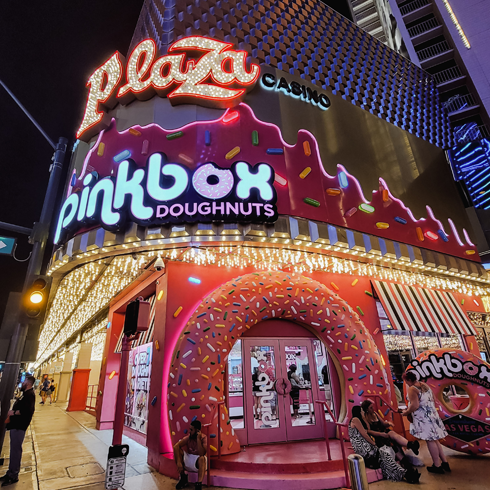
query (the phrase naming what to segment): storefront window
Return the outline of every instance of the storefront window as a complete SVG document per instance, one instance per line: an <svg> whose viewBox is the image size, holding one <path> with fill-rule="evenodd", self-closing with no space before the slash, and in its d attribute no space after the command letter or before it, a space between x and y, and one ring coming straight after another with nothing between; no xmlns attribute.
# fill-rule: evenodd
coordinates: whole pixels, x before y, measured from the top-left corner
<svg viewBox="0 0 490 490"><path fill-rule="evenodd" d="M466 350L462 337L459 335L453 335L445 336L439 335L440 339L441 347L444 348L458 349L462 350Z"/></svg>
<svg viewBox="0 0 490 490"><path fill-rule="evenodd" d="M412 333L414 343L418 355L425 351L430 350L436 350L440 348L439 342L436 334L431 334L422 336L416 335Z"/></svg>
<svg viewBox="0 0 490 490"><path fill-rule="evenodd" d="M245 427L244 420L243 377L242 342L241 340L237 340L232 349L228 358L228 372L229 394L228 406L232 427L235 429L242 429Z"/></svg>
<svg viewBox="0 0 490 490"><path fill-rule="evenodd" d="M409 332L391 332L384 332L383 337L387 352L391 374L395 388L398 404L404 404L402 396L403 390L403 384L402 375L410 363L413 357L413 347L411 337Z"/></svg>
<svg viewBox="0 0 490 490"><path fill-rule="evenodd" d="M478 328L476 329L477 333L476 338L478 345L480 353L481 358L485 361L488 362L489 356L488 350L485 338L485 330L483 329Z"/></svg>
<svg viewBox="0 0 490 490"><path fill-rule="evenodd" d="M127 386L127 392L125 406L125 417L124 424L128 427L145 434L147 433L148 414L148 401L149 394L151 373L152 343L147 343L131 349L129 359L129 364Z"/></svg>

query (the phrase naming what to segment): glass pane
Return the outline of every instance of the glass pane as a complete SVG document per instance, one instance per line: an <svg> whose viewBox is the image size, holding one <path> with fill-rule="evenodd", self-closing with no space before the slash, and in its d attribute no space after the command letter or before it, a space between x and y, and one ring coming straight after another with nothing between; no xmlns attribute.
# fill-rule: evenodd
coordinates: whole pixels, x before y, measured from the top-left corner
<svg viewBox="0 0 490 490"><path fill-rule="evenodd" d="M413 348L411 338L408 332L406 335L390 334L384 333L383 337L388 356L388 362L395 389L395 392L399 406L404 406L405 402L402 395L403 391L403 384L402 375L412 360Z"/></svg>
<svg viewBox="0 0 490 490"><path fill-rule="evenodd" d="M330 374L329 370L327 353L324 344L318 340L312 340L315 358L317 373L319 388L320 399L326 401L332 413L334 413L334 409ZM333 421L327 409L324 406L325 416L326 420Z"/></svg>
<svg viewBox="0 0 490 490"><path fill-rule="evenodd" d="M243 395L243 379L242 374L243 370L242 351L242 340L237 340L229 354L228 361L228 372L229 394L229 411L231 424L234 429L241 429L245 427L244 418Z"/></svg>
<svg viewBox="0 0 490 490"><path fill-rule="evenodd" d="M292 424L294 427L299 426L315 424L314 403L311 386L311 374L307 348L305 345L301 346L296 345L294 346L285 346L286 364L288 371L288 377L292 386L289 398L291 415L292 415Z"/></svg>
<svg viewBox="0 0 490 490"><path fill-rule="evenodd" d="M438 340L435 334L428 336L419 336L413 335L414 343L418 354L422 354L421 353L427 350L435 350L440 348Z"/></svg>
<svg viewBox="0 0 490 490"><path fill-rule="evenodd" d="M440 340L442 348L448 348L466 350L463 343L460 335L451 335L446 337L441 335Z"/></svg>
<svg viewBox="0 0 490 490"><path fill-rule="evenodd" d="M477 330L477 334L476 339L477 340L480 353L481 357L484 361L488 362L488 354L487 347L485 341L485 334L483 329L475 329Z"/></svg>
<svg viewBox="0 0 490 490"><path fill-rule="evenodd" d="M266 429L279 427L279 422L277 410L278 400L278 396L274 386L276 378L276 364L274 346L252 346L250 350L251 360L251 373L253 401L254 429Z"/></svg>

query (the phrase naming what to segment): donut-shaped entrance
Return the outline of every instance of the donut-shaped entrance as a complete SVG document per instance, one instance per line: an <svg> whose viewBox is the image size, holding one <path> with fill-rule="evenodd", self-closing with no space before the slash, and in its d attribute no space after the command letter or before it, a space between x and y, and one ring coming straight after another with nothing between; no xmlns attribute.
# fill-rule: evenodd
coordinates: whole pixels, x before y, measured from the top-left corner
<svg viewBox="0 0 490 490"><path fill-rule="evenodd" d="M217 402L224 401L224 386L225 362L235 342L249 329L258 322L273 318L291 320L306 327L325 343L337 363L341 366L342 374L340 381L344 403L339 414L340 422L348 417L352 406L362 402L364 394L378 394L390 399L391 395L386 372L382 359L371 335L356 312L337 294L319 282L303 275L283 272L263 272L244 275L224 284L205 298L189 319L176 345L172 361L168 382L169 391L168 406L172 443L183 437L190 421L198 419L204 424L212 423L210 446L213 452L217 451L217 412L215 408ZM239 452L240 444L224 409L221 422L222 454Z"/></svg>

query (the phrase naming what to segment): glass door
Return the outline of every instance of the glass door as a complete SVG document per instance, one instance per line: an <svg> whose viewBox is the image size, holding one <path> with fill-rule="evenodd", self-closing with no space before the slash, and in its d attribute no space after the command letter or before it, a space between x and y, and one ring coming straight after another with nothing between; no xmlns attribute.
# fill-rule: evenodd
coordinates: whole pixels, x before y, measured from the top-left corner
<svg viewBox="0 0 490 490"><path fill-rule="evenodd" d="M282 377L279 340L258 339L256 340L244 340L245 384L246 423L249 444L259 443L280 442L287 441L283 401L279 399L276 389L276 380Z"/></svg>
<svg viewBox="0 0 490 490"><path fill-rule="evenodd" d="M316 371L316 364L313 354L313 344L312 339L287 339L278 341L281 351L283 372L288 382L288 389L278 395L283 402L285 408L287 441L319 438L323 436L322 421L323 411L320 405L314 402L319 399L318 378Z"/></svg>

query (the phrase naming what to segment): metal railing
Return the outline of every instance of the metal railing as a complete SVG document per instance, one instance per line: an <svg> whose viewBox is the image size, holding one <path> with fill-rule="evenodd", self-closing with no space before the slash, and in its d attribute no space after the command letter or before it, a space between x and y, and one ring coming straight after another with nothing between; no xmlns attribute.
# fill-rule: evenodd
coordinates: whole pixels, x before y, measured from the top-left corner
<svg viewBox="0 0 490 490"><path fill-rule="evenodd" d="M484 139L490 139L490 130L486 125L482 125L478 126L476 124L466 129L459 129L455 128L454 133L456 144L465 144L470 142L479 140Z"/></svg>
<svg viewBox="0 0 490 490"><path fill-rule="evenodd" d="M416 53L420 61L426 60L433 57L445 52L451 50L451 48L446 40L441 42L427 48L421 50Z"/></svg>
<svg viewBox="0 0 490 490"><path fill-rule="evenodd" d="M403 434L403 436L406 440L406 431L403 417L400 412L392 408L390 404L380 395L372 394L363 394L363 397L367 399L372 399L379 400L379 407L377 406L376 408L384 419L385 415L381 410L382 407L385 406L393 413L393 423L395 416L398 416L401 427Z"/></svg>
<svg viewBox="0 0 490 490"><path fill-rule="evenodd" d="M415 37L439 26L440 25L437 20L438 19L432 18L408 29L408 32L411 38Z"/></svg>
<svg viewBox="0 0 490 490"><path fill-rule="evenodd" d="M377 11L375 7L373 6L372 6L358 13L355 13L356 21L360 22L365 19L374 15L377 15Z"/></svg>
<svg viewBox="0 0 490 490"><path fill-rule="evenodd" d="M400 11L402 16L412 12L418 9L430 4L430 0L415 0L415 1L401 7L400 6Z"/></svg>
<svg viewBox="0 0 490 490"><path fill-rule="evenodd" d="M465 95L461 95L452 97L447 101L442 104L446 109L449 115L470 107L478 105L474 100L472 94L467 94Z"/></svg>
<svg viewBox="0 0 490 490"><path fill-rule="evenodd" d="M86 405L86 410L90 410L95 411L96 407L97 395L98 389L98 385L89 385L88 387L88 391Z"/></svg>
<svg viewBox="0 0 490 490"><path fill-rule="evenodd" d="M324 435L326 443L327 449L327 456L329 461L332 460L331 456L329 436L328 435L328 428L327 424L332 423L339 428L339 436L341 447L342 457L344 469L345 479L345 486L350 488L350 481L349 476L347 459L345 446L344 429L348 427L348 424L343 424L338 422L331 410L326 401L322 400L316 400L316 403L323 405L327 410L331 417L333 422L323 419Z"/></svg>
<svg viewBox="0 0 490 490"><path fill-rule="evenodd" d="M202 426L203 430L204 429L207 440L207 466L206 470L207 486L210 487L211 469L211 452L210 435L209 430L211 426L214 419L214 414L216 410L216 405L213 404L213 409L211 418L211 422ZM221 457L221 407L226 402L222 401L217 403L217 415L218 419L217 438L218 439L217 446L218 459L222 458Z"/></svg>
<svg viewBox="0 0 490 490"><path fill-rule="evenodd" d="M463 76L459 67L452 67L437 73L433 75L433 77L436 83L436 85L439 85L461 77Z"/></svg>

